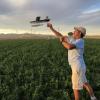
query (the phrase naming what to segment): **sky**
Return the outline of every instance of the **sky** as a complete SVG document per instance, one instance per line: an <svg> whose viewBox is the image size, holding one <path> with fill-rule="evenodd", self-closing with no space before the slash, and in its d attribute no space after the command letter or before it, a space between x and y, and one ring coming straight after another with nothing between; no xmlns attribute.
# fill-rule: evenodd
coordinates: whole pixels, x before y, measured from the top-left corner
<svg viewBox="0 0 100 100"><path fill-rule="evenodd" d="M87 35L100 35L100 0L0 0L0 33L17 33L17 34L21 33L25 33L44 34L54 34L46 27L46 23L43 24L45 25L38 27L34 27L32 28L30 23L29 22L36 19L34 18L37 16L41 16L41 19L43 19L47 16L49 16L53 25L53 26L56 30L61 32L62 34L66 34L67 32L74 31L73 27L74 28L76 26L82 26L86 28L87 30Z"/></svg>

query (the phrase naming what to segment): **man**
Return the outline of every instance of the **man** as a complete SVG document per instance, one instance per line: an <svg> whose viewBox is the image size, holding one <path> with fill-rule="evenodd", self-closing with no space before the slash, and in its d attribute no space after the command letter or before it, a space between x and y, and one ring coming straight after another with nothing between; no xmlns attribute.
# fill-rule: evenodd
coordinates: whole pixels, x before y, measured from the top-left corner
<svg viewBox="0 0 100 100"><path fill-rule="evenodd" d="M84 41L83 37L84 37L86 33L86 29L82 27L74 27L74 31L71 39L68 37L67 36L65 37L60 33L54 29L51 23L48 23L47 26L48 27L51 29L60 40L61 41L63 46L67 49L68 49L68 57L69 65L71 66L72 72L72 82L74 94L75 100L79 100L80 98L79 90L80 91L82 89L84 88L82 87L86 88L86 89L88 92L90 96L91 100L97 100L95 96L94 95L93 90L89 83L88 83L85 75L86 69L86 67L83 56L84 50Z"/></svg>

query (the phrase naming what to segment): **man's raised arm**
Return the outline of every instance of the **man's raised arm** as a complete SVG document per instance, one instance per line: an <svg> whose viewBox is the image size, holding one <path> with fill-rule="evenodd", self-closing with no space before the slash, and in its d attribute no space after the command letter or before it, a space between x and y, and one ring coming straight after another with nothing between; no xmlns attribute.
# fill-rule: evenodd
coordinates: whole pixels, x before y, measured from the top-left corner
<svg viewBox="0 0 100 100"><path fill-rule="evenodd" d="M59 38L63 37L63 35L54 29L51 23L47 23L47 27L48 27L53 31L51 32L55 33L55 35Z"/></svg>

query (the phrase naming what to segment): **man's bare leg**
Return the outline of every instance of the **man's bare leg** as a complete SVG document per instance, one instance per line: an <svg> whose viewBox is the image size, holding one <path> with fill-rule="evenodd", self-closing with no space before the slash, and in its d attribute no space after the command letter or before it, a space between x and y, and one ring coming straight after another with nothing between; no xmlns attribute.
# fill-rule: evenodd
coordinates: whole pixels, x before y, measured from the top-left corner
<svg viewBox="0 0 100 100"><path fill-rule="evenodd" d="M75 100L79 100L80 99L80 95L79 90L74 89L73 92L74 90L74 94Z"/></svg>
<svg viewBox="0 0 100 100"><path fill-rule="evenodd" d="M92 98L92 97L96 99L93 100L98 100L95 98L93 90L89 83L84 83L83 87L87 90L91 98Z"/></svg>

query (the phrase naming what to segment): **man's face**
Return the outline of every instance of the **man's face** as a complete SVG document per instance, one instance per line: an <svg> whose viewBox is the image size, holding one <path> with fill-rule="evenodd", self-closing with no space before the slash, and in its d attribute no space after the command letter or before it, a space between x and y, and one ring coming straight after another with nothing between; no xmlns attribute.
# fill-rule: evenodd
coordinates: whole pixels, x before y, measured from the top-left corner
<svg viewBox="0 0 100 100"><path fill-rule="evenodd" d="M80 38L81 34L81 32L77 30L76 29L73 33L73 36L75 39Z"/></svg>

